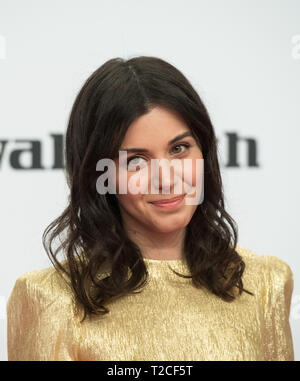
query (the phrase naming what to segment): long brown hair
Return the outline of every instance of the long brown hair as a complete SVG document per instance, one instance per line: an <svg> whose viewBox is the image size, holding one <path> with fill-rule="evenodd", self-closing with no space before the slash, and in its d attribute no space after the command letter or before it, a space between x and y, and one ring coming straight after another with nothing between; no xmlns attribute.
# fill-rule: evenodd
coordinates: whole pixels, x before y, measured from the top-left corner
<svg viewBox="0 0 300 381"><path fill-rule="evenodd" d="M177 111L189 127L201 149L205 163L204 173L205 195L203 202L199 205L186 229L184 252L193 283L196 287L204 287L224 300L230 302L237 298L232 291L235 286L239 295L244 291L252 295L249 291L243 289L242 276L246 265L236 250L238 233L236 223L225 210L222 180L219 167L216 136L207 110L199 96L186 77L171 64L159 58L148 56L139 56L127 60L120 58L110 59L91 74L78 94L71 111L66 134L65 147L66 178L70 191L68 205L61 215L48 225L43 234L43 244L48 256L56 269L67 276L77 301L84 307L84 320L87 314L108 314L107 302L129 293L140 292L147 280L148 274L140 248L129 238L124 229L117 200L114 194L97 194L96 183L99 174L96 170L96 164L99 159L116 157L128 127L139 117L149 112L153 107L160 106ZM65 256L66 268L58 261L57 255L62 251ZM108 262L111 270L106 277L99 277ZM60 245L54 250L53 246L56 238L60 238Z"/></svg>

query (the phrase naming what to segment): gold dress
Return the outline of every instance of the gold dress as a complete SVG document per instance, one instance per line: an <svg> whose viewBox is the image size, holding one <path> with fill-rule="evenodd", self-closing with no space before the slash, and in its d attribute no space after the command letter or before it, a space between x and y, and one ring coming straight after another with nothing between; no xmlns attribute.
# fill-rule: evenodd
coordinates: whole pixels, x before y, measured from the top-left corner
<svg viewBox="0 0 300 381"><path fill-rule="evenodd" d="M78 314L77 304L71 291L53 267L27 272L17 279L7 303L7 336L8 360L86 361L212 361L218 360L245 361L287 361L294 360L294 351L289 319L291 299L293 290L293 274L288 264L275 256L267 255L259 255L248 249L238 246L237 251L243 258L246 265L243 277L243 287L255 294L255 297L244 292L232 302L225 301L205 289L194 288L190 279L180 278L170 270L168 266L184 274L189 274L188 268L184 260L166 260L144 259L149 273L149 281L141 293L123 297L107 305L111 312L106 315L88 317L81 325L82 313Z"/></svg>

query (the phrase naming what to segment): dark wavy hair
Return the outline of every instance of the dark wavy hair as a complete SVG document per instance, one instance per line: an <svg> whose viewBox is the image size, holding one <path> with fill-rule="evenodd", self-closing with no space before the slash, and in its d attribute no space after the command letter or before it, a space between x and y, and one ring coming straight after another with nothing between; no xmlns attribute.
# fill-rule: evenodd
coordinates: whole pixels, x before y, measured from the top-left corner
<svg viewBox="0 0 300 381"><path fill-rule="evenodd" d="M236 223L225 210L222 180L218 160L217 141L210 117L201 99L186 77L171 64L157 57L139 56L130 59L114 58L107 61L90 75L77 95L69 117L64 150L66 177L70 192L67 206L61 215L48 225L43 234L43 244L48 256L60 275L65 274L77 301L84 310L84 321L87 314L108 314L107 302L127 294L141 292L148 279L148 272L140 249L137 244L130 239L124 229L117 199L113 193L99 194L96 189L96 182L99 174L96 170L96 164L99 159L117 157L119 149L129 126L138 118L158 106L178 112L186 123L201 148L205 164L204 173L205 196L203 201L197 208L186 228L184 247L184 257L192 275L188 276L174 271L178 276L189 277L197 288L204 287L227 302L235 300L233 288L237 287L239 296L243 291L253 294L243 288L242 276L246 265L236 250L238 233ZM64 252L66 266L59 262L57 256L60 251ZM109 273L102 277L106 264L109 264ZM60 243L54 251L55 238L60 238ZM65 236L61 238L63 231Z"/></svg>

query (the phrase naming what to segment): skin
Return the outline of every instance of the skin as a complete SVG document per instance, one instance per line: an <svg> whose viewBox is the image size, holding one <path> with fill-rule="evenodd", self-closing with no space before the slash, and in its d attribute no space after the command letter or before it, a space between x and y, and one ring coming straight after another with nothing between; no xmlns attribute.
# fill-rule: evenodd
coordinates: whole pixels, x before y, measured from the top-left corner
<svg viewBox="0 0 300 381"><path fill-rule="evenodd" d="M187 158L192 159L192 185L196 186L196 167L195 158L203 159L201 149L192 136L185 137L169 146L169 141L178 135L190 130L177 113L160 107L156 107L148 113L140 117L132 123L128 129L121 145L120 150L131 148L145 148L150 152L136 153L127 153L127 159L135 157L129 168L122 169L118 158L115 159L116 169L116 195L119 205L124 227L129 237L139 246L144 257L159 260L176 260L183 257L183 245L187 227L198 205L186 205L185 199L177 209L169 210L158 208L149 202L157 200L171 198L186 193L182 184L181 191L175 193L175 177L172 167L169 182L170 189L167 194L163 194L162 187L162 169L158 170L160 175L156 177L158 193L151 194L151 167L150 160L163 158L168 160L177 159L182 160ZM148 194L132 194L128 186L131 177L138 173L136 172L147 166L148 174L143 183L148 185ZM126 194L119 194L119 173L123 170L127 171ZM196 192L186 194L185 198L195 197ZM142 165L133 171L132 163ZM180 143L189 144L190 148L185 147ZM182 181L185 169L183 166Z"/></svg>

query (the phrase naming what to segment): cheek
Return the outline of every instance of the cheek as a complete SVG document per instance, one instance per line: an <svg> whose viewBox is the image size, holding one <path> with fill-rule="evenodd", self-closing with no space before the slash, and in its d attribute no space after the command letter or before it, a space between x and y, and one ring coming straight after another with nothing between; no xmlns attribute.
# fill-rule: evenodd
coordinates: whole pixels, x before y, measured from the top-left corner
<svg viewBox="0 0 300 381"><path fill-rule="evenodd" d="M130 197L131 196L126 194L120 195L117 194L116 196L120 209L127 210L125 211L131 210L134 206L134 200Z"/></svg>
<svg viewBox="0 0 300 381"><path fill-rule="evenodd" d="M191 158L184 162L183 167L183 176L182 178L184 182L185 190L187 193L192 195L194 194L196 190L201 193L201 191L203 184L204 165L204 161L202 156L198 155L197 157Z"/></svg>
<svg viewBox="0 0 300 381"><path fill-rule="evenodd" d="M131 171L121 170L117 172L116 181L116 192L122 196L127 196L131 199L136 201L140 200L143 195L148 193L149 174L147 167L143 167L145 168L135 171Z"/></svg>
<svg viewBox="0 0 300 381"><path fill-rule="evenodd" d="M196 177L197 171L196 164L196 160L192 158L188 158L183 160L183 165L182 180L187 188L186 189L186 190L189 194L189 189L195 186L196 184Z"/></svg>
<svg viewBox="0 0 300 381"><path fill-rule="evenodd" d="M143 201L143 198L142 200L143 195L138 194L136 195L128 193L129 194L117 194L116 197L120 206L127 210L131 210L138 209Z"/></svg>

